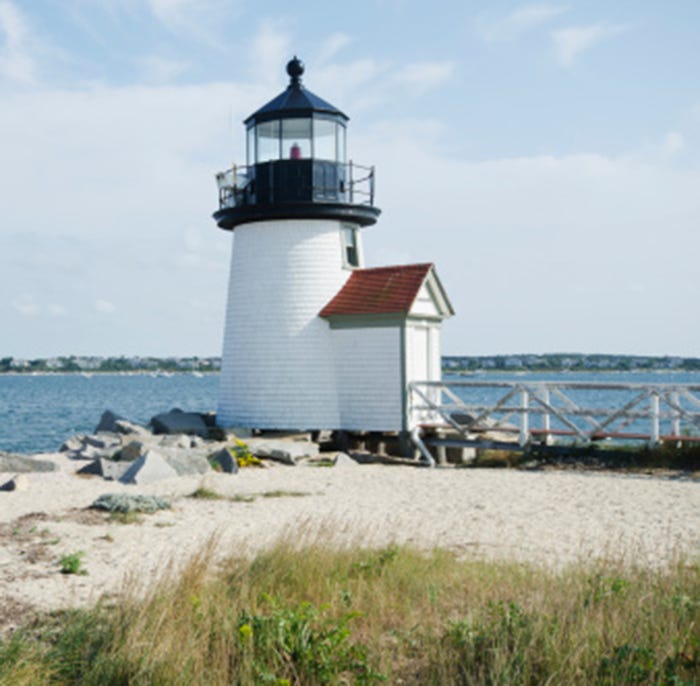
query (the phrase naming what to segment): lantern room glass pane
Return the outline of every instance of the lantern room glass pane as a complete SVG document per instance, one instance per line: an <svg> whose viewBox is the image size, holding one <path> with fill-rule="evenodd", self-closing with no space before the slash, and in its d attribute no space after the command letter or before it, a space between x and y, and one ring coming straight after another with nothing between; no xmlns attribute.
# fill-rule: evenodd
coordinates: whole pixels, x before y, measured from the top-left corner
<svg viewBox="0 0 700 686"><path fill-rule="evenodd" d="M247 131L247 136L246 148L247 150L246 163L249 167L255 163L255 127L251 126Z"/></svg>
<svg viewBox="0 0 700 686"><path fill-rule="evenodd" d="M321 119L314 119L314 144L313 153L314 159L320 159L332 161L337 161L336 128L337 126L335 122Z"/></svg>
<svg viewBox="0 0 700 686"><path fill-rule="evenodd" d="M256 128L257 134L256 138L257 146L256 161L259 163L280 159L280 121L271 121L258 124Z"/></svg>
<svg viewBox="0 0 700 686"><path fill-rule="evenodd" d="M346 130L344 126L340 124L337 125L336 148L336 158L337 162L341 163L345 163L346 159Z"/></svg>
<svg viewBox="0 0 700 686"><path fill-rule="evenodd" d="M302 159L311 157L311 119L304 118L282 119L282 159Z"/></svg>

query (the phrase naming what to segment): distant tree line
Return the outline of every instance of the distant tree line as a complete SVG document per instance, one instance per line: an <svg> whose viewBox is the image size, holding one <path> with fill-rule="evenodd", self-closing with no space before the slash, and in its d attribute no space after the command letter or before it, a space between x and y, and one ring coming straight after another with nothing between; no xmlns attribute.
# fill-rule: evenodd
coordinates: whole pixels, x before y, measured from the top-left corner
<svg viewBox="0 0 700 686"><path fill-rule="evenodd" d="M0 358L0 373L103 373L126 372L205 372L220 371L220 357L173 357L163 358L134 356L134 357L119 356L113 357L83 356L59 356L52 358L24 359L9 357Z"/></svg>
<svg viewBox="0 0 700 686"><path fill-rule="evenodd" d="M620 371L700 371L700 358L671 356L644 356L626 355L553 353L538 355L451 356L443 356L443 370L454 372L485 371L491 370L496 371Z"/></svg>
<svg viewBox="0 0 700 686"><path fill-rule="evenodd" d="M700 371L700 358L665 356L648 356L552 353L539 355L443 356L443 369L447 372L498 371L654 371ZM152 372L174 373L181 372L218 372L221 366L221 357L168 357L164 358L132 356L99 357L95 356L60 356L55 358L24 359L9 357L0 358L0 373L87 373Z"/></svg>

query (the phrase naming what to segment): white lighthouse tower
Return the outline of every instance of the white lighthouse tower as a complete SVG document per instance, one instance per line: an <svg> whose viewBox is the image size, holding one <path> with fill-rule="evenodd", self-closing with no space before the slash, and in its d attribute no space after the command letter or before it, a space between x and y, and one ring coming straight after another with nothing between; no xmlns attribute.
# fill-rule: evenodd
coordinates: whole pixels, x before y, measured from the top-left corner
<svg viewBox="0 0 700 686"><path fill-rule="evenodd" d="M305 67L295 56L286 67L291 80L287 89L245 120L247 131L247 164L219 175L220 208L214 215L219 227L234 232L217 421L222 425L274 429L331 429L340 427L333 346L329 324L317 315L341 288L353 269L364 266L359 229L375 223L380 211L373 203L373 170L346 161L346 115L305 88L300 81Z"/></svg>
<svg viewBox="0 0 700 686"><path fill-rule="evenodd" d="M247 131L247 164L219 174L219 210L213 215L219 227L234 233L217 418L219 425L259 429L405 432L426 419L411 412L408 392L409 382L440 380L440 332L442 321L454 313L432 263L365 269L359 230L376 222L381 210L374 206L374 169L357 165L346 159L346 115L305 88L300 81L305 68L295 56L286 66L291 80L286 90L245 120Z"/></svg>

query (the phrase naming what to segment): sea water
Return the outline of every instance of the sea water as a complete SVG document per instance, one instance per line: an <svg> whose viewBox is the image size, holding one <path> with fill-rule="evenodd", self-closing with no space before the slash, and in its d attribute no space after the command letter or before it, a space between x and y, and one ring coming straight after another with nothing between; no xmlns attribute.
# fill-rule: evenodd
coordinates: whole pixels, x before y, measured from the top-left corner
<svg viewBox="0 0 700 686"><path fill-rule="evenodd" d="M178 407L188 411L206 412L215 410L218 390L218 374L208 374L197 376L190 374L157 375L139 374L128 375L110 374L96 374L89 376L78 374L46 374L42 375L0 375L0 450L26 453L56 451L67 438L77 433L93 433L104 409L109 409L135 422L146 423L156 414Z"/></svg>
<svg viewBox="0 0 700 686"><path fill-rule="evenodd" d="M219 374L196 375L183 373L171 375L131 374L96 374L89 376L80 374L0 375L0 450L28 453L54 451L72 434L93 432L104 410L109 409L135 422L146 423L156 414L178 407L187 411L207 412L216 410ZM545 381L607 383L687 383L700 384L700 372L625 372L605 373L597 372L553 373L519 372L509 373L487 372L461 376L445 375L445 380L494 381ZM585 404L602 406L615 403L606 391L590 391ZM489 389L480 391L481 396L470 395L471 402L495 402L504 391Z"/></svg>

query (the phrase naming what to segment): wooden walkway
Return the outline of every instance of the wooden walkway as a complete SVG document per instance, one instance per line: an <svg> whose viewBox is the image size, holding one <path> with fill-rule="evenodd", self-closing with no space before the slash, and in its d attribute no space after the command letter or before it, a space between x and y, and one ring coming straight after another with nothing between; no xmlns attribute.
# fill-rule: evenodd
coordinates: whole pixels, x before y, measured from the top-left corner
<svg viewBox="0 0 700 686"><path fill-rule="evenodd" d="M535 442L548 444L564 440L578 444L584 444L605 439L618 442L643 441L653 447L661 442L684 443L700 443L700 384L662 384L510 381L443 381L439 382L413 382L409 384L411 427L436 432L447 430L452 436L438 442L443 445L493 447L497 444L525 447Z"/></svg>

